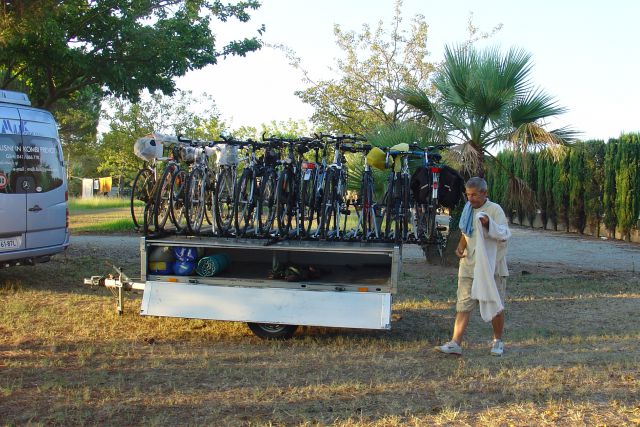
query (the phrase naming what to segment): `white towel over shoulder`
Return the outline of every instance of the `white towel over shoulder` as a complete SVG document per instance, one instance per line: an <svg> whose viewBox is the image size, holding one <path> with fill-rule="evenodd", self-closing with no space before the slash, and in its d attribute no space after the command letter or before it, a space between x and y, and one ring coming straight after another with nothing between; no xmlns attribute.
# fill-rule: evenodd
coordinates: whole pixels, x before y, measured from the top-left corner
<svg viewBox="0 0 640 427"><path fill-rule="evenodd" d="M471 290L471 297L479 301L480 312L482 318L485 322L489 322L504 309L503 302L498 291L494 276L495 272L498 241L507 241L511 235L509 228L505 223L504 225L496 224L485 212L478 212L474 219L474 228L477 233L477 239L475 251L475 259L474 278ZM485 216L489 218L489 229L487 230L483 227L479 220L481 216Z"/></svg>

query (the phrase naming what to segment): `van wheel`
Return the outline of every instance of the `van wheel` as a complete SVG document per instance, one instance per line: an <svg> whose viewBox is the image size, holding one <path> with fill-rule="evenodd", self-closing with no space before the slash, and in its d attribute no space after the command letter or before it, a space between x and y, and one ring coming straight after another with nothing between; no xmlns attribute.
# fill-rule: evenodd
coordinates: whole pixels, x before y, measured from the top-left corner
<svg viewBox="0 0 640 427"><path fill-rule="evenodd" d="M257 336L263 339L278 340L283 340L290 339L295 333L298 328L298 325L285 325L279 324L257 323L247 323L250 330Z"/></svg>

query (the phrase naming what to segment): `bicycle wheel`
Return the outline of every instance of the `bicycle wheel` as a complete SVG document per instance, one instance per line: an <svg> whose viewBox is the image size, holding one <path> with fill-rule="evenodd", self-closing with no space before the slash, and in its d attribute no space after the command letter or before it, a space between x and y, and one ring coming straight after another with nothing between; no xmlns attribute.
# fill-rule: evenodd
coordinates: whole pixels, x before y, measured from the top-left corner
<svg viewBox="0 0 640 427"><path fill-rule="evenodd" d="M370 172L368 173L365 172L362 183L360 200L361 218L362 240L368 240L371 236L372 232L377 238L377 230L374 206L374 197L373 180Z"/></svg>
<svg viewBox="0 0 640 427"><path fill-rule="evenodd" d="M213 182L211 177L207 178L207 183L205 187L205 200L204 221L209 225L213 225L213 220L214 216L213 209L213 192L215 187L215 183Z"/></svg>
<svg viewBox="0 0 640 427"><path fill-rule="evenodd" d="M258 233L262 236L266 236L271 232L276 213L275 197L276 191L276 181L277 181L275 172L270 171L263 177L259 192L260 196L258 198L257 205Z"/></svg>
<svg viewBox="0 0 640 427"><path fill-rule="evenodd" d="M319 228L320 232L320 238L325 239L333 237L333 232L336 227L336 222L338 218L337 206L338 176L332 168L326 173L321 205L320 209L321 215Z"/></svg>
<svg viewBox="0 0 640 427"><path fill-rule="evenodd" d="M145 205L149 203L151 196L151 192L154 184L153 171L148 168L142 168L137 174L134 180L130 202L130 207L133 223L136 230L143 228L144 216L144 211Z"/></svg>
<svg viewBox="0 0 640 427"><path fill-rule="evenodd" d="M336 239L342 239L346 231L346 227L350 213L349 208L349 202L346 197L347 181L346 169L343 169L337 173L337 179L335 203L334 207L335 211L335 222L333 227Z"/></svg>
<svg viewBox="0 0 640 427"><path fill-rule="evenodd" d="M409 218L410 214L409 195L409 176L403 176L401 180L399 180L401 198L399 199L400 203L399 213L400 217L398 222L400 223L400 236L396 240L397 243L406 241L409 235L408 230Z"/></svg>
<svg viewBox="0 0 640 427"><path fill-rule="evenodd" d="M187 226L189 231L194 234L198 234L200 231L204 216L204 212L206 205L205 195L206 191L205 172L201 167L196 167L191 172L187 182L186 197L185 201Z"/></svg>
<svg viewBox="0 0 640 427"><path fill-rule="evenodd" d="M233 210L234 202L234 184L232 170L224 168L217 176L214 185L213 204L216 227L216 233L219 235L224 235L228 233L232 227L234 216Z"/></svg>
<svg viewBox="0 0 640 427"><path fill-rule="evenodd" d="M392 232L394 228L393 225L395 217L394 211L395 205L394 206L395 198L394 190L395 184L395 177L393 174L389 177L389 181L385 195L383 199L384 215L383 215L385 224L384 231L384 239L392 239Z"/></svg>
<svg viewBox="0 0 640 427"><path fill-rule="evenodd" d="M253 203L253 194L254 188L253 170L245 169L242 174L240 179L237 184L234 196L235 226L237 236L243 236L247 234L253 223L254 208Z"/></svg>
<svg viewBox="0 0 640 427"><path fill-rule="evenodd" d="M315 169L307 169L302 176L302 183L300 193L300 228L304 236L309 236L314 218L315 206L315 198L316 178L317 174Z"/></svg>
<svg viewBox="0 0 640 427"><path fill-rule="evenodd" d="M159 181L158 180L157 192L155 196L155 200L153 216L155 231L159 231L163 229L169 216L171 207L171 188L173 179L173 175L179 170L178 164L169 164L165 169Z"/></svg>
<svg viewBox="0 0 640 427"><path fill-rule="evenodd" d="M183 170L179 170L175 175L174 173L171 189L171 207L170 218L175 227L178 232L184 230L187 225L186 220L185 204L186 192L188 178L187 173Z"/></svg>
<svg viewBox="0 0 640 427"><path fill-rule="evenodd" d="M287 237L291 228L293 190L292 185L293 183L289 173L284 169L279 175L276 185L276 198L275 202L276 208L276 216L279 236Z"/></svg>
<svg viewBox="0 0 640 427"><path fill-rule="evenodd" d="M154 220L153 215L154 209L153 202L149 201L144 207L143 214L143 232L145 236L150 234L155 231Z"/></svg>

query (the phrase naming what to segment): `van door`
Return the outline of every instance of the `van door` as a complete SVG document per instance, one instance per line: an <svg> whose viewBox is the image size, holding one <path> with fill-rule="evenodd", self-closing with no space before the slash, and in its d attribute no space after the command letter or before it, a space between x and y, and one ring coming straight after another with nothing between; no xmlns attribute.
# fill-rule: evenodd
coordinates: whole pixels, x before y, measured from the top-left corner
<svg viewBox="0 0 640 427"><path fill-rule="evenodd" d="M66 222L66 195L67 186L62 153L55 122L49 112L25 109L19 109L23 133L22 138L22 149L24 169L24 174L18 178L17 187L26 194L26 248L31 249L64 244L67 235Z"/></svg>
<svg viewBox="0 0 640 427"><path fill-rule="evenodd" d="M5 252L25 249L26 215L26 195L17 189L17 177L24 170L20 152L22 144L20 117L16 108L0 106L0 253Z"/></svg>

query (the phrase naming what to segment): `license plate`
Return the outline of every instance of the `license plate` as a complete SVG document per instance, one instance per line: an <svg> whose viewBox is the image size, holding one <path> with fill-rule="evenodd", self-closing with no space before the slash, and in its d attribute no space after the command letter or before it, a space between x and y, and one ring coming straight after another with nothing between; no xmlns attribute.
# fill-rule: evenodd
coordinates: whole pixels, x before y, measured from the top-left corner
<svg viewBox="0 0 640 427"><path fill-rule="evenodd" d="M22 237L16 236L18 237L4 238L0 238L0 251L8 251L15 250L21 248L22 241Z"/></svg>

